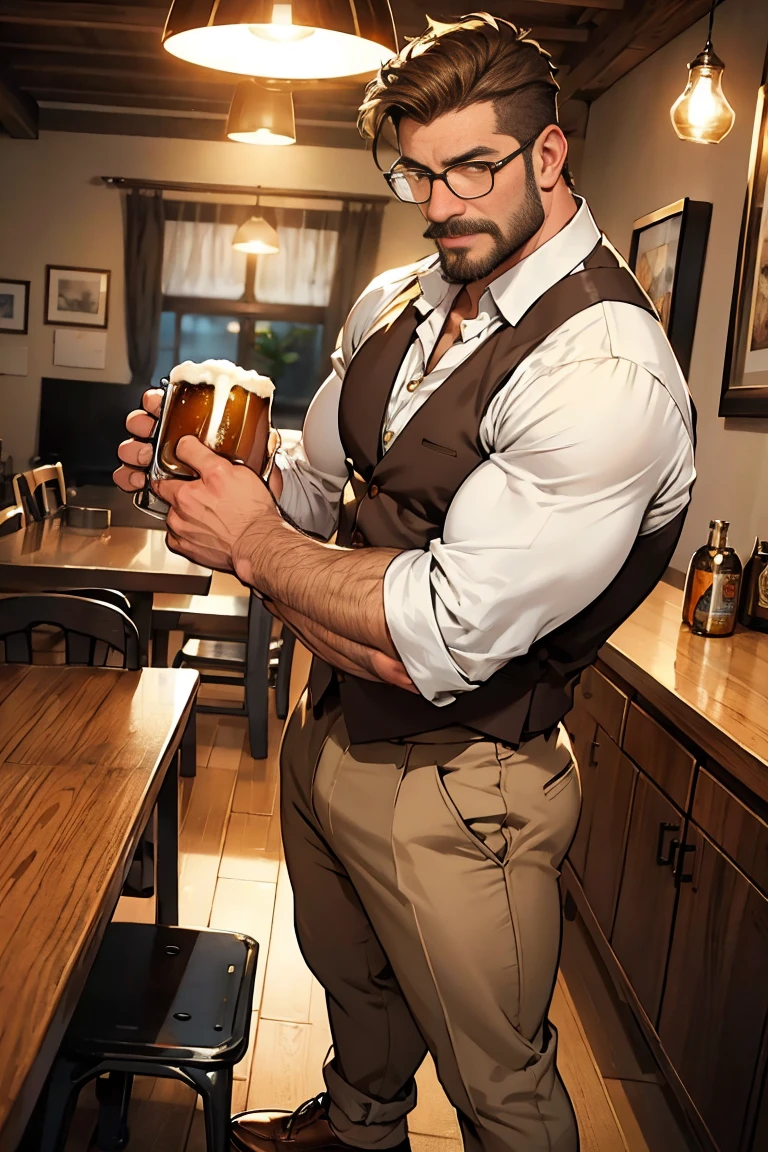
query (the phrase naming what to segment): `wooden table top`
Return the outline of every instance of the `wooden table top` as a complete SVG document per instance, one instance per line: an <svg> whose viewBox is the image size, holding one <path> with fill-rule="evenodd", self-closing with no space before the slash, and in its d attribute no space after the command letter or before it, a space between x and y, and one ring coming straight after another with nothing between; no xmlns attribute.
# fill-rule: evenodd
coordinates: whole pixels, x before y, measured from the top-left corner
<svg viewBox="0 0 768 1152"><path fill-rule="evenodd" d="M136 844L151 813L188 716L199 679L196 671L153 668L132 672L123 670L9 665L0 667L0 1043L0 1152L14 1152L65 1031L125 879Z"/></svg>
<svg viewBox="0 0 768 1152"><path fill-rule="evenodd" d="M632 685L710 756L756 794L768 803L768 635L738 627L734 635L726 638L696 636L681 621L683 592L667 583L660 583L651 595L611 637L600 653L600 659Z"/></svg>
<svg viewBox="0 0 768 1152"><path fill-rule="evenodd" d="M58 517L52 517L0 539L0 591L13 591L88 586L110 587L125 592L173 592L206 595L210 585L211 572L169 551L166 546L164 533L148 527L113 526L99 535L86 535L64 525Z"/></svg>

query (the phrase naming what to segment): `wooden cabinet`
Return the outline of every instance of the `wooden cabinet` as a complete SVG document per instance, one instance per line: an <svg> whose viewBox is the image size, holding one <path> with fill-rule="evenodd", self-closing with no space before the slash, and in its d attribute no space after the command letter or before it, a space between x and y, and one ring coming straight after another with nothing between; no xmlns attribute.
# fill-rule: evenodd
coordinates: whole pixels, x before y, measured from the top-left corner
<svg viewBox="0 0 768 1152"><path fill-rule="evenodd" d="M762 1033L768 1019L768 901L732 863L692 824L686 834L685 851L680 860L681 888L658 1032L665 1050L721 1152L736 1152L745 1145L744 1125L759 1056Z"/></svg>
<svg viewBox="0 0 768 1152"><path fill-rule="evenodd" d="M582 883L591 907L606 937L610 940L623 860L628 818L637 771L632 763L606 733L598 726L596 737L594 778L591 785L594 789L587 851Z"/></svg>
<svg viewBox="0 0 768 1152"><path fill-rule="evenodd" d="M634 793L624 867L611 943L613 950L651 1023L656 1024L670 944L677 892L673 868L682 836L683 816L645 775L639 774Z"/></svg>
<svg viewBox="0 0 768 1152"><path fill-rule="evenodd" d="M627 694L593 665L584 670L575 697L575 702L579 699L601 727L616 743L620 745L629 699Z"/></svg>
<svg viewBox="0 0 768 1152"><path fill-rule="evenodd" d="M647 773L681 810L686 808L695 765L695 757L672 736L670 732L634 703L629 708L623 742L623 749L643 771Z"/></svg>
<svg viewBox="0 0 768 1152"><path fill-rule="evenodd" d="M578 768L582 793L582 802L578 826L567 857L580 880L583 876L595 794L596 777L595 744L598 726L594 718L581 703L577 702L575 706L565 718L564 723L572 744Z"/></svg>

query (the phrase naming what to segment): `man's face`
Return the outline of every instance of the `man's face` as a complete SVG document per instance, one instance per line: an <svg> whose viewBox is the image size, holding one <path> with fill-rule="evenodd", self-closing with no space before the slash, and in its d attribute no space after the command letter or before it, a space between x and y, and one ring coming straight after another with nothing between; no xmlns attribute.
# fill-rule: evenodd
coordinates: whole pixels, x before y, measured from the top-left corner
<svg viewBox="0 0 768 1152"><path fill-rule="evenodd" d="M465 200L455 195L442 180L433 182L431 200L419 206L429 226L423 235L437 242L442 270L449 280L465 283L484 278L532 238L544 222L544 210L530 161L530 150L495 173L493 190L478 199ZM495 162L515 151L524 142L498 132L493 104L486 102L442 115L425 126L405 117L399 124L399 141L404 166L423 168L439 173L454 163L476 160Z"/></svg>

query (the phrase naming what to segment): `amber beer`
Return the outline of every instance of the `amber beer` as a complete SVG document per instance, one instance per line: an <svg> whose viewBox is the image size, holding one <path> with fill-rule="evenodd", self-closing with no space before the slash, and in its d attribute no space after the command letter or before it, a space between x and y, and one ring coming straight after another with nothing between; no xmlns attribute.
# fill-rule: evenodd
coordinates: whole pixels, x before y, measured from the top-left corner
<svg viewBox="0 0 768 1152"><path fill-rule="evenodd" d="M162 517L168 508L152 491L151 486L157 479L197 479L197 473L176 455L181 438L190 434L233 463L245 465L267 479L279 438L271 426L271 405L274 386L270 379L240 368L228 361L209 360L198 364L187 361L173 369L168 381L146 488L135 500L137 506Z"/></svg>

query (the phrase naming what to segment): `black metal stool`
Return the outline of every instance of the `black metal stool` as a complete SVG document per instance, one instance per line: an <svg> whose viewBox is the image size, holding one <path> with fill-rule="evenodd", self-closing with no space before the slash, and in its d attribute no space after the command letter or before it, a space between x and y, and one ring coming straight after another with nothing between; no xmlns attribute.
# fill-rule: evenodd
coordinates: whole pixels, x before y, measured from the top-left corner
<svg viewBox="0 0 768 1152"><path fill-rule="evenodd" d="M108 1152L125 1147L129 1139L127 1116L134 1074L181 1079L203 1097L207 1152L228 1152L233 1068L247 1052L258 950L256 941L240 933L114 922L108 928L52 1070L42 1117L41 1152L61 1152L80 1090L87 1082L108 1072L110 1078L98 1082L99 1117L97 1147Z"/></svg>

